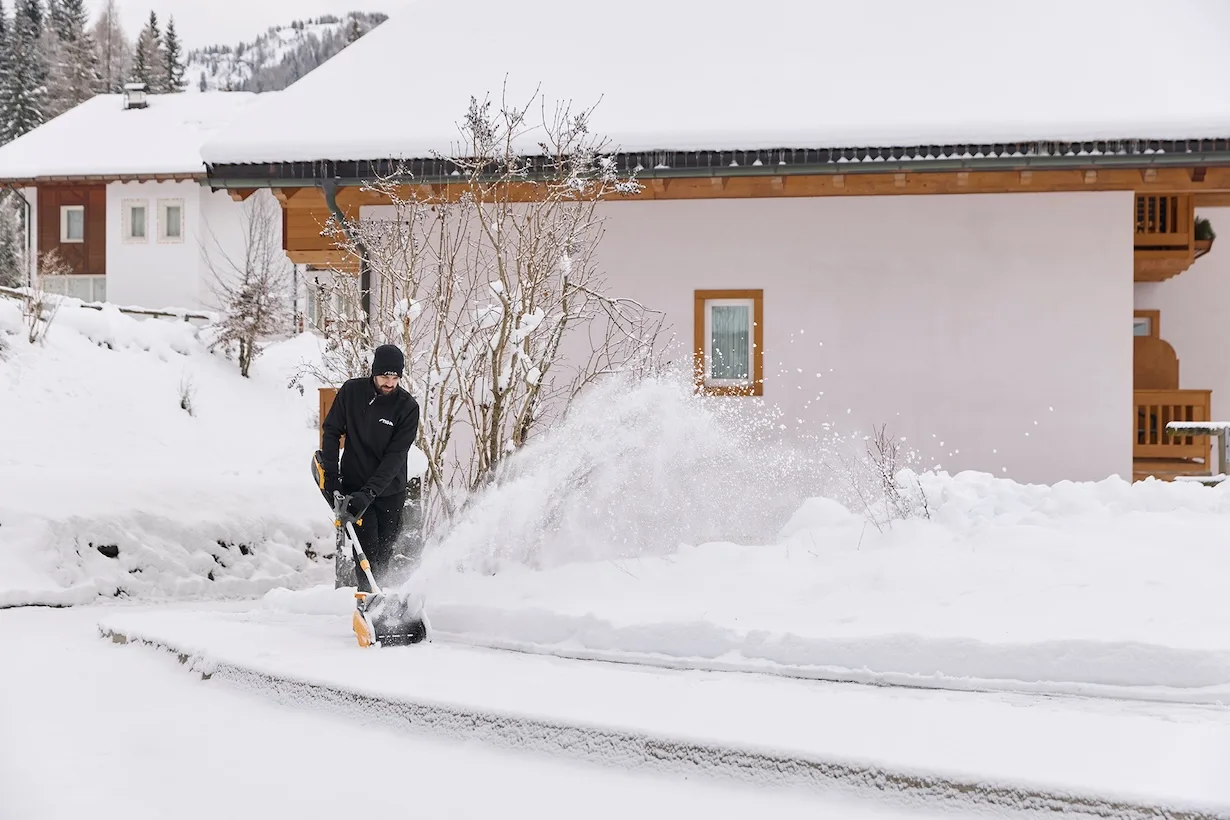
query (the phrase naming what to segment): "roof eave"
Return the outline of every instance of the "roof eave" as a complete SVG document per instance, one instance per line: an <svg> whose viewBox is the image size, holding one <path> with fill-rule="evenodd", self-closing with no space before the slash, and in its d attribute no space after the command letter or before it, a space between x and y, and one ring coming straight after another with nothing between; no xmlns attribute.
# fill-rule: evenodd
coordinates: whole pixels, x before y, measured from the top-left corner
<svg viewBox="0 0 1230 820"><path fill-rule="evenodd" d="M617 155L617 166L624 172L634 171L642 179L720 177L998 171L1109 169L1139 169L1185 167L1230 167L1230 140L1220 140L1216 150L1169 153L1160 151L1129 154L1081 154L1070 156L1048 156L1044 155L916 159L892 158L791 162L786 161L741 163L737 160L760 154L770 155L781 151L673 152L677 155L692 157L702 154L719 161L682 167L653 160L669 156L670 152L633 152ZM206 181L211 188L301 187L321 179L334 179L338 185L360 185L380 179L421 183L440 183L456 180L457 174L443 172L394 175L388 170L402 163L391 158L357 161L323 161L207 164ZM404 165L444 167L444 163L433 160L411 160ZM888 152L900 149L855 149ZM357 173L360 167L367 167L370 173Z"/></svg>
<svg viewBox="0 0 1230 820"><path fill-rule="evenodd" d="M202 182L206 180L205 171L199 172L179 172L124 174L79 174L20 176L0 176L0 185L29 187L44 184L58 184L116 182L187 181Z"/></svg>

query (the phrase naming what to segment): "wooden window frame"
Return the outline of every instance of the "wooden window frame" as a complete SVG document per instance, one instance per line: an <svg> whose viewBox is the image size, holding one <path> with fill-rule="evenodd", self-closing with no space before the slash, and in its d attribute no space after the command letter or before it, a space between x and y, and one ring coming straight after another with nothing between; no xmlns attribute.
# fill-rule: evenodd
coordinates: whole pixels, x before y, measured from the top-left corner
<svg viewBox="0 0 1230 820"><path fill-rule="evenodd" d="M60 221L59 240L61 244L81 244L85 243L86 223L85 205L70 204L72 205L60 205ZM81 214L81 222L82 234L80 238L72 238L68 236L68 221L67 214L78 210Z"/></svg>
<svg viewBox="0 0 1230 820"><path fill-rule="evenodd" d="M764 364L764 289L694 290L694 384L698 393L711 396L763 396ZM724 300L728 299L749 300L753 304L751 351L752 376L750 385L708 385L706 377L708 371L706 359L709 341L706 337L707 303L711 300Z"/></svg>

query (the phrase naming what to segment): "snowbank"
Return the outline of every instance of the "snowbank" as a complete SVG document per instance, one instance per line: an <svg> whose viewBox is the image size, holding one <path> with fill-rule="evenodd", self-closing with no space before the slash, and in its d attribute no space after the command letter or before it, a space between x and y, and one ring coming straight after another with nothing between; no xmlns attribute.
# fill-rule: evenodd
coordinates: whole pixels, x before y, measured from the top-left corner
<svg viewBox="0 0 1230 820"><path fill-rule="evenodd" d="M309 482L308 460L316 445L317 386L309 381L302 392L286 387L299 365L319 358L318 340L305 334L273 345L255 363L251 380L239 377L237 365L208 350L196 325L180 321L132 318L109 306L97 311L64 299L42 344L29 345L24 338L18 302L0 298L0 473L4 478L0 502L0 607L30 604L76 604L104 596L161 598L255 596L274 588L316 584L331 576L332 534L326 506Z"/></svg>
<svg viewBox="0 0 1230 820"><path fill-rule="evenodd" d="M447 573L432 578L428 587L433 628L456 639L542 652L710 668L758 670L807 677L946 687L1124 695L1181 700L1230 701L1230 611L1224 605L1224 583L1230 568L1230 491L1183 483L1106 481L1098 483L1025 486L984 474L922 475L931 518L895 522L882 532L831 499L810 499L770 545L751 546L717 543L683 547L670 556L567 564L543 571L509 567L494 575Z"/></svg>
<svg viewBox="0 0 1230 820"><path fill-rule="evenodd" d="M1224 605L1224 580L1230 572L1230 489L1186 483L1108 481L1027 486L983 473L919 475L928 514L876 527L832 498L807 498L768 544L747 545L715 541L656 554L595 556L588 551L604 540L600 531L569 560L557 558L543 568L506 561L488 572L455 570L456 544L447 561L431 560L403 589L425 593L434 637L530 652L681 667L768 672L799 677L963 689L1009 690L1216 703L1230 702L1230 611ZM351 604L340 596L317 592L266 597L266 606L297 612L344 612ZM520 515L527 516L524 497L513 493Z"/></svg>

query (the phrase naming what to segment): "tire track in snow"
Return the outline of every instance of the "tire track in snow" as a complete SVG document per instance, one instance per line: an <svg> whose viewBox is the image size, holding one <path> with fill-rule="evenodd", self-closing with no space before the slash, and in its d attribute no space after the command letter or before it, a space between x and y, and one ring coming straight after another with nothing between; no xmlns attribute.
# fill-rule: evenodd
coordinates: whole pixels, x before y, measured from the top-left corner
<svg viewBox="0 0 1230 820"><path fill-rule="evenodd" d="M773 786L811 788L859 799L879 795L907 808L933 809L939 804L952 808L994 809L1027 815L1052 816L1056 813L1113 820L1230 820L1230 815L1207 807L1134 803L1062 790L1050 791L1007 783L951 778L928 773L895 770L746 747L725 746L639 732L582 726L496 712L459 708L429 701L375 697L339 687L260 672L179 648L168 641L129 636L120 630L100 625L100 636L115 643L149 647L171 653L204 680L226 683L284 705L325 710L354 720L455 739L476 740L506 749L537 751L632 769L642 769L670 775L699 775Z"/></svg>

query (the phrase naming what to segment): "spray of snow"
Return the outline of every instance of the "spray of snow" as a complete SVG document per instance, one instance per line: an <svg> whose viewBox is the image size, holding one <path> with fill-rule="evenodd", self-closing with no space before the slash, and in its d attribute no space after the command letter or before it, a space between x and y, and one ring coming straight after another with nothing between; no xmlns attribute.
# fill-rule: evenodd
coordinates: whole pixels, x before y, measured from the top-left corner
<svg viewBox="0 0 1230 820"><path fill-rule="evenodd" d="M687 379L673 374L636 383L612 378L582 395L564 420L510 458L496 485L475 497L467 510L439 542L429 545L416 584L425 584L430 575L459 567L490 572L513 564L542 568L564 563L670 553L682 545L718 540L758 544L770 541L807 497L827 494L856 504L862 476L841 466L859 463L864 442L860 437L843 438L832 431L803 445L780 435L780 414L762 401L695 396Z"/></svg>

